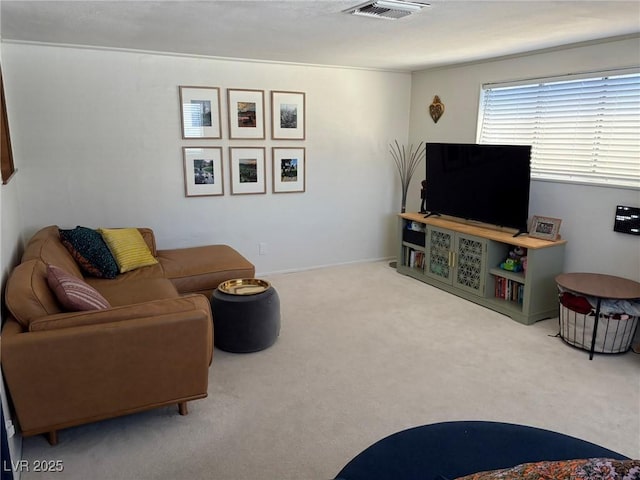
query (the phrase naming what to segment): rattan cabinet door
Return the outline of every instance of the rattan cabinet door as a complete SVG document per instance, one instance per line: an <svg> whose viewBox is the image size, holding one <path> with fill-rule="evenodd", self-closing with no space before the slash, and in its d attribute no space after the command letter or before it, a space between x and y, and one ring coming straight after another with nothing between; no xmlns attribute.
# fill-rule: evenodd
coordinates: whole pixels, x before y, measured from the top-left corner
<svg viewBox="0 0 640 480"><path fill-rule="evenodd" d="M459 234L455 238L455 268L453 278L453 285L466 291L479 295L483 295L484 293L486 274L486 262L487 240L477 237Z"/></svg>
<svg viewBox="0 0 640 480"><path fill-rule="evenodd" d="M452 276L453 272L452 263L452 248L454 241L454 232L429 226L427 230L426 249L427 256L425 274L433 278L435 278L448 284L452 284Z"/></svg>

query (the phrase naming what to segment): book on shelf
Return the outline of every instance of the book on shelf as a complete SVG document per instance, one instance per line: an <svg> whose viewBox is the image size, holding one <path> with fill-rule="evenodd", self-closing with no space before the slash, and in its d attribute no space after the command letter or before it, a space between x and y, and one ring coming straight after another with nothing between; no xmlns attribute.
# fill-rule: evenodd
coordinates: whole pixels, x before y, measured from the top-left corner
<svg viewBox="0 0 640 480"><path fill-rule="evenodd" d="M524 300L524 285L519 282L499 276L495 276L495 290L494 294L496 298L498 298L522 304Z"/></svg>
<svg viewBox="0 0 640 480"><path fill-rule="evenodd" d="M422 269L424 268L425 254L424 252L411 249L409 249L409 260L408 267Z"/></svg>

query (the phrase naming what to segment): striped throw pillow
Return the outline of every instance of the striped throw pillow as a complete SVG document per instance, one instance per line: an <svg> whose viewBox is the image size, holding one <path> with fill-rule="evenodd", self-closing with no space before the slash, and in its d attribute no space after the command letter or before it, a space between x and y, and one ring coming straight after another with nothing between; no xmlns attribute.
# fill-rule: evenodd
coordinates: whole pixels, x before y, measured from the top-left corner
<svg viewBox="0 0 640 480"><path fill-rule="evenodd" d="M62 269L53 265L47 265L47 283L61 305L69 311L76 311L97 310L110 308L109 302L96 290L81 279L69 274Z"/></svg>
<svg viewBox="0 0 640 480"><path fill-rule="evenodd" d="M138 229L134 228L106 229L102 228L97 230L102 236L118 265L121 273L123 273L146 266L157 264L157 260L152 254Z"/></svg>

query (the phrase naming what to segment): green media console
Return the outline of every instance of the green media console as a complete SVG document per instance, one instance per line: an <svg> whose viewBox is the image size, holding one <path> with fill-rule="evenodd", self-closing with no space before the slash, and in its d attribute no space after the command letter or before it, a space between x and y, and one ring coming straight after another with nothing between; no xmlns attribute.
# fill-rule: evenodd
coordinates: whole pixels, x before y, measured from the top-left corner
<svg viewBox="0 0 640 480"><path fill-rule="evenodd" d="M397 271L461 297L506 315L519 322L528 325L540 320L558 316L558 297L555 277L563 271L565 240L559 240L555 242L533 238L526 235L514 236L513 232L436 217L425 218L423 213L404 213L399 216L399 248ZM514 272L501 269L500 265L517 246L526 249L526 271ZM406 228L413 223L425 231L417 231Z"/></svg>

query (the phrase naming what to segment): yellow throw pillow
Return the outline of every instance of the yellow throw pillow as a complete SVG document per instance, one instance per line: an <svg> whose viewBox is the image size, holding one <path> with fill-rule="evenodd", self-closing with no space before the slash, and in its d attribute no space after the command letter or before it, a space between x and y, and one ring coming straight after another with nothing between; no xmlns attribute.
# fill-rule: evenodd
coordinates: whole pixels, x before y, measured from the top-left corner
<svg viewBox="0 0 640 480"><path fill-rule="evenodd" d="M128 228L108 229L102 228L97 230L102 236L118 265L120 273L124 273L142 267L157 264L158 262L153 256L138 229L134 228Z"/></svg>

